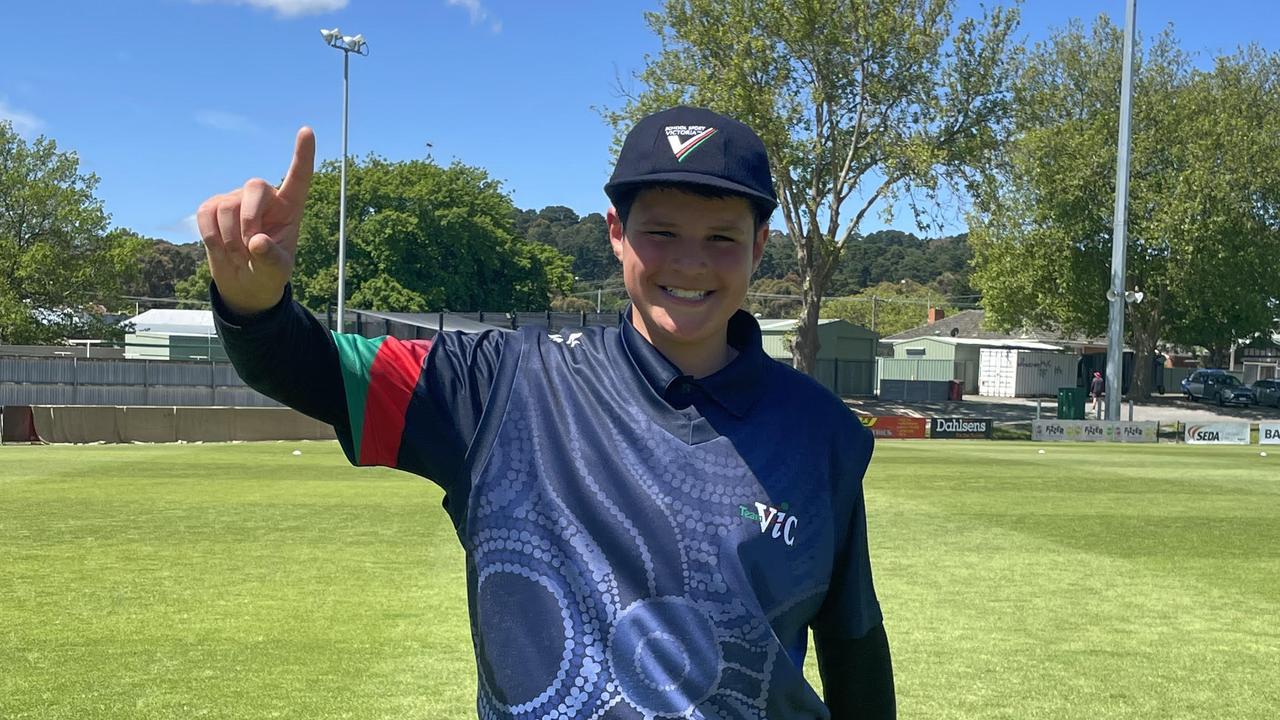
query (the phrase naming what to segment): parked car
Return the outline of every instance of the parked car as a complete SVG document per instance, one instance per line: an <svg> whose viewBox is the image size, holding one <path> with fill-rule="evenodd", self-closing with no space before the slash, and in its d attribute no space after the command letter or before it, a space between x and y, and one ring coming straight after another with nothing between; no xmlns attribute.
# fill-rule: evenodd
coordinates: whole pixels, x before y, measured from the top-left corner
<svg viewBox="0 0 1280 720"><path fill-rule="evenodd" d="M1228 375L1227 370L1217 369L1202 369L1194 371L1191 375L1181 380L1182 392L1185 397L1190 400L1202 399L1206 397L1205 392L1205 385L1207 380L1213 377Z"/></svg>
<svg viewBox="0 0 1280 720"><path fill-rule="evenodd" d="M1263 379L1255 382L1252 387L1255 397L1256 403L1260 405L1272 405L1280 409L1280 379Z"/></svg>
<svg viewBox="0 0 1280 720"><path fill-rule="evenodd" d="M1243 384L1238 378L1221 369L1205 369L1196 371L1183 382L1183 393L1190 399L1199 399L1217 402L1220 405L1235 403L1247 405L1257 403L1256 397L1251 388Z"/></svg>
<svg viewBox="0 0 1280 720"><path fill-rule="evenodd" d="M1228 374L1206 376L1204 380L1202 396L1205 400L1214 401L1220 406L1232 403L1246 405L1256 404L1256 398L1251 388L1243 384L1240 379Z"/></svg>

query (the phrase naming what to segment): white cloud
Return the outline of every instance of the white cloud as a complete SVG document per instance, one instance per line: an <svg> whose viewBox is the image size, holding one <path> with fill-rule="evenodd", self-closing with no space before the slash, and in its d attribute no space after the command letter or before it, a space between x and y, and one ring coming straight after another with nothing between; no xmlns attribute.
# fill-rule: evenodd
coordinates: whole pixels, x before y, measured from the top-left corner
<svg viewBox="0 0 1280 720"><path fill-rule="evenodd" d="M203 110L196 113L194 117L197 123L213 129L227 132L250 133L258 132L258 128L248 117L228 112L208 110Z"/></svg>
<svg viewBox="0 0 1280 720"><path fill-rule="evenodd" d="M201 238L195 212L183 218L160 228L165 240L179 244L194 242L200 242Z"/></svg>
<svg viewBox="0 0 1280 720"><path fill-rule="evenodd" d="M12 123L14 129L20 136L29 138L45 125L40 119L29 113L18 110L9 106L5 98L0 97L0 121L7 121Z"/></svg>
<svg viewBox="0 0 1280 720"><path fill-rule="evenodd" d="M448 6L461 7L467 10L470 16L472 24L487 24L492 32L496 33L501 32L502 27L501 21L497 18L492 16L488 9L483 6L479 0L446 0Z"/></svg>
<svg viewBox="0 0 1280 720"><path fill-rule="evenodd" d="M318 14L340 10L346 7L349 0L193 0L199 3L211 2L225 4L247 5L258 8L272 10L280 17L296 17L311 14Z"/></svg>

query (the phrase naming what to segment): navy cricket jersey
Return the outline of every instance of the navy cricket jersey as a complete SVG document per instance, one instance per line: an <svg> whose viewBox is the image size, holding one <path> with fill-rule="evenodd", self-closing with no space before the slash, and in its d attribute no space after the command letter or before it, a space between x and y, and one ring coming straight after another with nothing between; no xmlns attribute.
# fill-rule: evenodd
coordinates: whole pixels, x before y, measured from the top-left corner
<svg viewBox="0 0 1280 720"><path fill-rule="evenodd" d="M755 318L741 311L730 322L729 339L739 355L721 371L700 380L683 375L624 318L618 327L566 330L552 335L544 328L437 335L431 342L331 334L286 295L277 307L242 327L232 324L214 292L215 315L229 355L247 383L336 427L343 450L354 464L393 466L428 477L445 489L445 506L465 550L470 618L479 678L477 703L479 718L701 718L794 720L831 717L802 674L808 628L833 639L860 638L883 620L871 581L861 480L871 457L873 438L842 403L810 378L765 356Z"/></svg>

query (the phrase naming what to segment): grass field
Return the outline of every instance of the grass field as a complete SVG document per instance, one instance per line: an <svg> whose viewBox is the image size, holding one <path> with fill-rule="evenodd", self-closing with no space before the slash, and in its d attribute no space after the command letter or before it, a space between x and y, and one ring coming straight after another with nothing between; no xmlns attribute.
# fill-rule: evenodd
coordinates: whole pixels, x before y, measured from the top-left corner
<svg viewBox="0 0 1280 720"><path fill-rule="evenodd" d="M234 445L42 447L0 447L0 718L76 719L119 718L474 718L474 670L466 614L462 556L434 486L401 473L347 468L335 443L269 443ZM873 562L893 649L902 718L1275 718L1280 704L1280 452L1266 458L1247 447L1121 446L939 441L880 443L867 483Z"/></svg>

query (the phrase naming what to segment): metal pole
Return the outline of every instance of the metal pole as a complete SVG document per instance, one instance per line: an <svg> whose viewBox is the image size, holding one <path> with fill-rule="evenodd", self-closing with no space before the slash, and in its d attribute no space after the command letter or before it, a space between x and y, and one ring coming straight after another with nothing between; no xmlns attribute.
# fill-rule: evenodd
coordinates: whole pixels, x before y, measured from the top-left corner
<svg viewBox="0 0 1280 720"><path fill-rule="evenodd" d="M596 313L599 314L601 313L602 296L602 288L598 288L597 293L597 306Z"/></svg>
<svg viewBox="0 0 1280 720"><path fill-rule="evenodd" d="M345 308L345 239L346 217L346 182L348 135L348 106L349 52L344 51L343 84L342 147L342 154L340 166L340 210L338 256L338 293L336 330L340 333L344 332Z"/></svg>
<svg viewBox="0 0 1280 720"><path fill-rule="evenodd" d="M1130 144L1130 125L1132 90L1132 72L1136 15L1136 0L1128 0L1126 9L1117 164L1115 209L1113 225L1113 237L1106 382L1105 395L1106 419L1119 420L1123 380L1122 376L1125 297L1126 234Z"/></svg>

